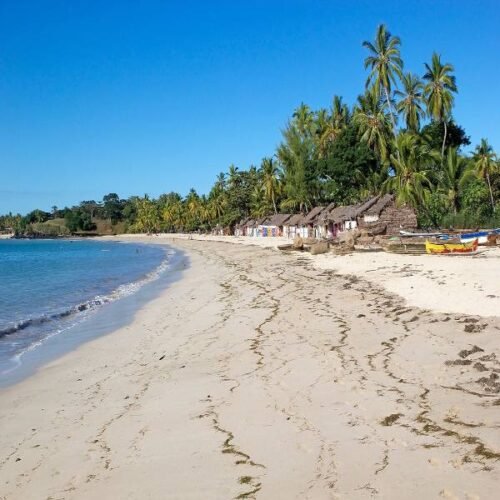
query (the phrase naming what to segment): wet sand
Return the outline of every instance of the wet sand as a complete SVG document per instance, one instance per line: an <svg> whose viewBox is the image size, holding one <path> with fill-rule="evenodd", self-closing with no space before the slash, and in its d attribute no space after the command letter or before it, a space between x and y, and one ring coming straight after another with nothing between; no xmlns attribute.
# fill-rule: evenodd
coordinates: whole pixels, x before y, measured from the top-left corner
<svg viewBox="0 0 500 500"><path fill-rule="evenodd" d="M191 263L182 279L141 310L129 326L91 342L45 367L29 379L0 393L1 417L0 498L170 498L347 499L496 498L500 476L500 318L421 310L362 276L317 269L308 257L282 255L274 250L223 243L179 240L173 243L185 250Z"/></svg>

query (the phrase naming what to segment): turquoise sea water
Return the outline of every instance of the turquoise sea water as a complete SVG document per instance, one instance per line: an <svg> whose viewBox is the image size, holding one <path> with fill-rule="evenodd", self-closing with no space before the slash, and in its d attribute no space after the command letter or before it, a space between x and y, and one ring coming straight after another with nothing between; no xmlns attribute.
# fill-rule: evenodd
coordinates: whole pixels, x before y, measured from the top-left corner
<svg viewBox="0 0 500 500"><path fill-rule="evenodd" d="M0 240L0 377L5 376L21 365L25 356L57 337L69 336L80 325L108 305L134 294L149 283L159 278L168 269L168 260L174 252L165 247L130 243L56 240Z"/></svg>

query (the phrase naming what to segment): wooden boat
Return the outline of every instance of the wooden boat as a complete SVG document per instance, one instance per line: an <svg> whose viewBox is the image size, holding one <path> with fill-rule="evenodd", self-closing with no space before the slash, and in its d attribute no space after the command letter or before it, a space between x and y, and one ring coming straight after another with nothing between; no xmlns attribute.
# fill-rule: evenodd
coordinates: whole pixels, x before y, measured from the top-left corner
<svg viewBox="0 0 500 500"><path fill-rule="evenodd" d="M295 250L300 250L300 248L295 248L293 244L284 244L282 245L278 245L277 248L281 251L285 252L289 252Z"/></svg>
<svg viewBox="0 0 500 500"><path fill-rule="evenodd" d="M382 250L388 253L407 254L419 255L426 254L425 241L419 238L402 238L392 237L388 239L381 240L380 245L381 243Z"/></svg>
<svg viewBox="0 0 500 500"><path fill-rule="evenodd" d="M478 240L478 244L483 245L488 243L488 239L490 235L500 235L500 229L495 229L491 230L487 230L470 233L464 233L460 234L460 241L463 243L468 243L473 241L476 239Z"/></svg>
<svg viewBox="0 0 500 500"><path fill-rule="evenodd" d="M470 254L477 251L478 244L478 240L476 239L471 242L465 243L433 243L428 241L427 240L425 244L427 254Z"/></svg>
<svg viewBox="0 0 500 500"><path fill-rule="evenodd" d="M414 237L422 238L425 237L440 237L445 235L446 234L440 232L430 233L426 233L422 232L420 233L416 233L408 231L400 230L399 232L402 237L407 237L405 238Z"/></svg>

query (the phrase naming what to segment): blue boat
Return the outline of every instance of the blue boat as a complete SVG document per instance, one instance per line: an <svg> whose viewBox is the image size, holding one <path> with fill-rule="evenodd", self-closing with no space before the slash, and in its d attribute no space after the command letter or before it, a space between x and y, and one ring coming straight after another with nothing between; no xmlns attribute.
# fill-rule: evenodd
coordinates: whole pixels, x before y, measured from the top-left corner
<svg viewBox="0 0 500 500"><path fill-rule="evenodd" d="M472 241L478 239L479 244L487 244L489 235L500 235L500 228L497 229L481 231L470 233L466 233L460 234L460 243L467 243Z"/></svg>

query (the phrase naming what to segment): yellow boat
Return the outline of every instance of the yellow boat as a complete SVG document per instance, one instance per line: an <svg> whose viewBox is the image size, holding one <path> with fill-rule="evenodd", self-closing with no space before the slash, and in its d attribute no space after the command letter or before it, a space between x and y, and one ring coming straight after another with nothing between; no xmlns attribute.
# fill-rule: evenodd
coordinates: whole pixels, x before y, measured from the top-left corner
<svg viewBox="0 0 500 500"><path fill-rule="evenodd" d="M425 242L426 252L429 254L466 254L476 252L478 247L478 238L472 241L467 243L432 243L428 241Z"/></svg>

